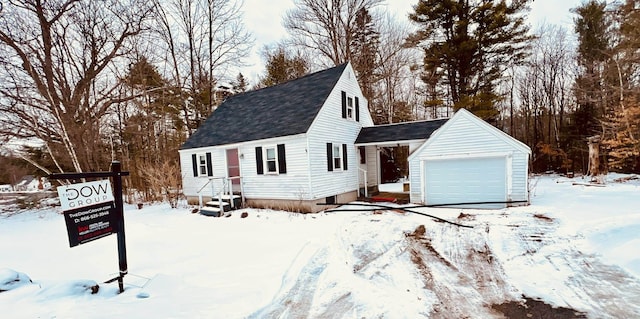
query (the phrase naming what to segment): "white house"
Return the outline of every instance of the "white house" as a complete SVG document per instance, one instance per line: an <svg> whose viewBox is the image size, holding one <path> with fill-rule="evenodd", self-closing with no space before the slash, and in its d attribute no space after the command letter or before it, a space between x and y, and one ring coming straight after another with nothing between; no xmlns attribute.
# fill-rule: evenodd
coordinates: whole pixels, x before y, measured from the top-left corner
<svg viewBox="0 0 640 319"><path fill-rule="evenodd" d="M358 197L358 161L354 143L362 127L374 125L366 101L361 92L351 65L347 63L272 87L246 92L228 98L181 147L180 154L184 194L194 203L201 195L206 200L217 197L221 190L227 189L223 182L230 177L236 191L240 190L249 205L261 207L270 207L312 212L324 209L315 203L353 201Z"/></svg>
<svg viewBox="0 0 640 319"><path fill-rule="evenodd" d="M504 205L528 200L527 183L529 148L523 144L464 110L460 110L449 120L444 119L374 126L351 64L347 63L275 86L236 95L228 98L180 148L180 157L184 192L191 203L220 197L225 190L240 192L249 205L312 212L326 208L316 203L339 203L356 200L361 189L380 184L382 175L381 152L382 147L409 146L409 184L411 202L430 205L489 202Z"/></svg>

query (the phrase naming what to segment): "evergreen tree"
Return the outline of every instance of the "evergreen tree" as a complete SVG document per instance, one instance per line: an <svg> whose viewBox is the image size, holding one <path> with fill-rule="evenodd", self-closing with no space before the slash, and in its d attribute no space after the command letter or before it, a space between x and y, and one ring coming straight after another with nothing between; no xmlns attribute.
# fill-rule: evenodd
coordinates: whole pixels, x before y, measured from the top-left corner
<svg viewBox="0 0 640 319"><path fill-rule="evenodd" d="M574 29L578 37L577 58L579 69L574 88L577 104L577 109L572 116L569 132L570 145L569 154L574 163L582 163L582 170L586 169L588 151L586 141L587 137L597 135L602 133L600 122L605 116L607 107L611 97L610 86L606 85L607 80L608 64L612 53L611 42L612 29L610 19L606 12L606 3L595 0L591 0L572 10L578 15L574 20Z"/></svg>
<svg viewBox="0 0 640 319"><path fill-rule="evenodd" d="M514 1L494 0L421 0L414 7L414 12L409 16L411 20L420 25L421 29L407 39L408 44L420 47L424 50L424 74L423 81L433 88L435 75L440 76L437 70L442 70L441 76L435 80L438 85L446 85L450 102L455 109L466 108L489 122L495 122L499 112L494 103L500 98L496 88L496 82L504 75L506 66L520 64L527 55L527 43L532 37L528 35L528 27L525 23L525 12L528 8L528 0Z"/></svg>
<svg viewBox="0 0 640 319"><path fill-rule="evenodd" d="M362 8L356 13L355 28L350 47L351 53L351 62L363 92L364 97L371 102L374 95L374 85L376 81L375 69L378 63L378 48L380 35L376 30L371 16L366 8Z"/></svg>
<svg viewBox="0 0 640 319"><path fill-rule="evenodd" d="M260 81L259 85L265 87L276 85L291 80L298 78L308 73L309 69L309 64L301 54L294 55L287 51L284 46L280 45L273 50L265 49L264 54L267 60L266 67L266 76Z"/></svg>
<svg viewBox="0 0 640 319"><path fill-rule="evenodd" d="M578 37L577 60L580 70L576 82L576 96L579 107L585 107L590 104L589 108L593 110L592 116L597 119L605 114L605 98L602 93L605 75L607 66L606 63L609 59L612 53L610 42L612 29L610 20L605 13L606 3L595 0L591 0L573 10L578 16L574 21L574 28ZM592 134L599 129L596 127L592 127L589 132L582 132L585 134Z"/></svg>
<svg viewBox="0 0 640 319"><path fill-rule="evenodd" d="M180 116L181 106L184 102L180 100L180 90L169 85L167 80L162 77L157 70L144 56L130 65L128 73L123 80L124 84L132 90L132 96L137 97L128 104L129 110L120 113L121 119L119 141L113 141L120 145L119 152L123 153L126 167L131 167L131 186L139 190L149 199L160 194L161 190L152 190L145 172L162 166L166 162L176 163L178 159L178 149L185 139L183 118Z"/></svg>
<svg viewBox="0 0 640 319"><path fill-rule="evenodd" d="M638 0L628 0L624 2L615 4L613 12L614 16L614 24L617 28L616 39L613 49L610 65L616 72L612 72L616 78L614 82L613 95L618 99L612 103L606 115L606 119L602 122L605 129L605 134L602 142L607 152L607 163L610 169L621 172L627 172L640 173L640 102L640 93L638 80L640 73L640 11L636 9L640 3Z"/></svg>
<svg viewBox="0 0 640 319"><path fill-rule="evenodd" d="M242 73L239 73L233 85L233 90L235 94L245 92L247 89L247 85L248 85Z"/></svg>

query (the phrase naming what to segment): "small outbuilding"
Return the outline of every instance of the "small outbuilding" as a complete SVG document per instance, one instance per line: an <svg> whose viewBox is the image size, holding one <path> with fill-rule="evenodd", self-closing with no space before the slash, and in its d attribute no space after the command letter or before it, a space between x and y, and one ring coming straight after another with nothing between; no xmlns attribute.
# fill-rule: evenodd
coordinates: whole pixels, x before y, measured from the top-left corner
<svg viewBox="0 0 640 319"><path fill-rule="evenodd" d="M410 195L411 202L445 206L463 204L455 207L489 208L520 205L526 205L529 199L528 186L528 166L531 149L526 145L486 122L464 109L460 109L452 117L430 136L428 140L409 155Z"/></svg>

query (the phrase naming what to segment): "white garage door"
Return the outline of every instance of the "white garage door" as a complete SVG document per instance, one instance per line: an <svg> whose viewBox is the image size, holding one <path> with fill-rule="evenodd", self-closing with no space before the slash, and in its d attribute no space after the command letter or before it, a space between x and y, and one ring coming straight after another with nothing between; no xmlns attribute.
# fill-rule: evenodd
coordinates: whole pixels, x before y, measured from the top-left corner
<svg viewBox="0 0 640 319"><path fill-rule="evenodd" d="M450 159L444 160L426 160L425 165L425 204L430 205L465 203L494 202L505 202L507 192L506 169L506 157L484 157L480 158ZM456 207L490 208L507 206L504 204L482 205L464 205Z"/></svg>

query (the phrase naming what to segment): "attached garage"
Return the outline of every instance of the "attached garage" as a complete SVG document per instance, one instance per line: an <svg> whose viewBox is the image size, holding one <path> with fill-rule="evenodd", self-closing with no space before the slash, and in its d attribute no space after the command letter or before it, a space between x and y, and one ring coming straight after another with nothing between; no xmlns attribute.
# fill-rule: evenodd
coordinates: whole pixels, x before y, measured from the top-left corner
<svg viewBox="0 0 640 319"><path fill-rule="evenodd" d="M531 151L527 146L487 123L462 108L454 116L435 132L431 136L426 142L409 156L410 186L411 202L429 205L460 207L487 208L504 207L508 205L522 205L528 203L528 164Z"/></svg>
<svg viewBox="0 0 640 319"><path fill-rule="evenodd" d="M497 203L507 202L507 159L504 155L494 157L480 157L453 159L442 159L426 160L424 165L425 169L425 201L432 205L438 205L460 203L467 203L466 206L489 207L495 207Z"/></svg>

